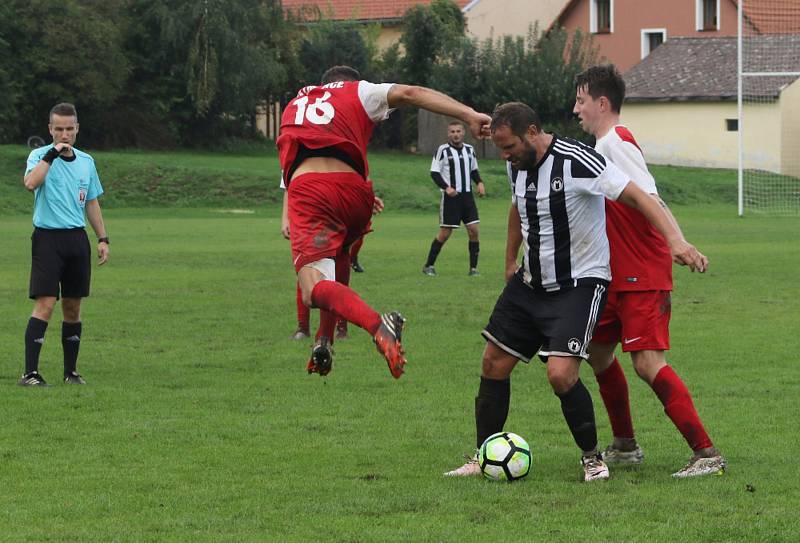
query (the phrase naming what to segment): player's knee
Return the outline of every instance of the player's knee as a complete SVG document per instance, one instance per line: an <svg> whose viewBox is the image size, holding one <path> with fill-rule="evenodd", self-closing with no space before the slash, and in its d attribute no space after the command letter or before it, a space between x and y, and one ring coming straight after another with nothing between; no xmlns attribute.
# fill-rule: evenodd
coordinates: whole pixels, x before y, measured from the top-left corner
<svg viewBox="0 0 800 543"><path fill-rule="evenodd" d="M666 364L665 353L662 351L649 350L635 352L631 354L634 369L639 377L648 383L652 383L658 373Z"/></svg>
<svg viewBox="0 0 800 543"><path fill-rule="evenodd" d="M562 394L567 392L574 386L578 379L578 374L567 367L553 365L548 362L548 370L547 372L548 380L554 392L558 394Z"/></svg>
<svg viewBox="0 0 800 543"><path fill-rule="evenodd" d="M509 357L487 342L487 347L484 351L482 361L482 376L486 378L500 380L508 378L515 364L516 360L509 360Z"/></svg>

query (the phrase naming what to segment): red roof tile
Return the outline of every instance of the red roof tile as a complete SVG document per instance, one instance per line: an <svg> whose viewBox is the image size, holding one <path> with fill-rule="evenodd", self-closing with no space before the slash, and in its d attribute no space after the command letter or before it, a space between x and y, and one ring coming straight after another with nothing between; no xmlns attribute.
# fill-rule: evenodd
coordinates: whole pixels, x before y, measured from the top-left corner
<svg viewBox="0 0 800 543"><path fill-rule="evenodd" d="M383 0L282 0L284 8L296 13L306 8L318 8L323 16L336 20L368 20L399 19L409 9L417 5L429 5L432 0L395 0L391 1ZM471 0L454 0L454 3L463 9Z"/></svg>

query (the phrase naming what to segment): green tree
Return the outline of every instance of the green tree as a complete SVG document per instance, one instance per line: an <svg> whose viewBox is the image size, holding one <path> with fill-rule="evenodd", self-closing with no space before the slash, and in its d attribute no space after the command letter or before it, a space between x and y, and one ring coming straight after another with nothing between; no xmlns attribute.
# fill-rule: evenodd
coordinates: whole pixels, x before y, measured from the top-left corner
<svg viewBox="0 0 800 543"><path fill-rule="evenodd" d="M300 42L298 56L300 64L303 68L302 84L318 84L321 76L327 68L336 65L346 64L358 70L366 78L371 78L372 74L374 51L364 35L366 29L356 23L349 21L334 21L327 19L321 19L309 26L308 30Z"/></svg>
<svg viewBox="0 0 800 543"><path fill-rule="evenodd" d="M464 17L457 5L449 0L434 0L429 6L417 5L405 12L402 23L404 30L400 41L405 50L403 65L405 74L405 81L411 84L428 85L430 75L435 65L452 47L456 46L464 35L465 27Z"/></svg>

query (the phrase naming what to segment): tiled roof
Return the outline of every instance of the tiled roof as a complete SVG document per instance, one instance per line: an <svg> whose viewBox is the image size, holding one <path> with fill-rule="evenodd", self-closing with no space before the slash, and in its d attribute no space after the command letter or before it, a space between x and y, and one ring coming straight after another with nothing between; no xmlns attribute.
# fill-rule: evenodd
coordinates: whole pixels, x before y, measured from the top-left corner
<svg viewBox="0 0 800 543"><path fill-rule="evenodd" d="M745 0L744 6L745 16L748 22L752 25L750 30L760 33L800 33L800 1L796 0Z"/></svg>
<svg viewBox="0 0 800 543"><path fill-rule="evenodd" d="M633 101L702 101L735 100L737 96L737 37L707 38L674 37L667 40L625 74L627 100ZM775 72L800 72L800 54L788 55L786 51L800 51L800 34L790 35L783 34L751 37L746 39L750 46L744 71ZM795 81L799 77L783 76L782 77L746 78L745 94L749 96L775 99L786 85Z"/></svg>
<svg viewBox="0 0 800 543"><path fill-rule="evenodd" d="M299 13L307 15L312 14L318 9L323 16L334 20L367 20L371 21L380 20L395 20L401 18L407 10L417 5L429 5L432 0L282 0L283 7L294 13ZM455 4L462 9L468 4L470 0L454 0Z"/></svg>

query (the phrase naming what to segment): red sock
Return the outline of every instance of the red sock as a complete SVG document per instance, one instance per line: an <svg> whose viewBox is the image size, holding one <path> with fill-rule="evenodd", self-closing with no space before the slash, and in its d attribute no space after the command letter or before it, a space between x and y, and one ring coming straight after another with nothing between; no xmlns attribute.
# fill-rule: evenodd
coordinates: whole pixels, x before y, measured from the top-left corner
<svg viewBox="0 0 800 543"><path fill-rule="evenodd" d="M312 291L312 301L315 307L325 310L334 312L344 319L355 324L368 331L372 336L376 333L380 325L380 315L370 307L350 288L335 281L324 280L317 283Z"/></svg>
<svg viewBox="0 0 800 543"><path fill-rule="evenodd" d="M683 436L693 451L714 446L706 432L694 406L691 395L683 382L668 364L658 372L651 386L663 405L666 413Z"/></svg>
<svg viewBox="0 0 800 543"><path fill-rule="evenodd" d="M318 339L322 336L327 337L333 344L334 336L334 330L338 317L335 313L321 309L320 314L320 320L319 327L316 334L315 339Z"/></svg>
<svg viewBox="0 0 800 543"><path fill-rule="evenodd" d="M296 301L298 325L298 328L305 331L309 330L310 313L310 309L302 303L302 296L300 287L298 282L296 290Z"/></svg>
<svg viewBox="0 0 800 543"><path fill-rule="evenodd" d="M336 281L344 285L348 286L350 281L351 267L350 268L351 261L349 256L345 254L340 254L335 261L335 267Z"/></svg>
<svg viewBox="0 0 800 543"><path fill-rule="evenodd" d="M600 374L596 374L600 392L608 414L614 438L634 438L634 433L630 410L628 383L617 358L615 356L612 364Z"/></svg>

